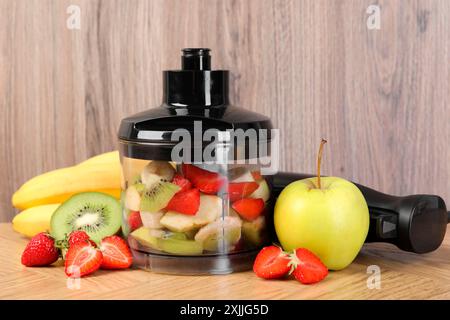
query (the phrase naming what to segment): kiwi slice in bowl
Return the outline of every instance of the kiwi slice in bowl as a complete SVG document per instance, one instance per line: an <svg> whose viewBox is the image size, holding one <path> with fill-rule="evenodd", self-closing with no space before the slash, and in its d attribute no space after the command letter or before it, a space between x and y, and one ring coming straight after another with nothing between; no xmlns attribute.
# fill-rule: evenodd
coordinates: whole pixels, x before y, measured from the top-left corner
<svg viewBox="0 0 450 320"><path fill-rule="evenodd" d="M82 230L86 232L94 242L99 242L105 237L116 234L121 229L121 216L122 210L119 201L113 197L103 193L97 192L85 192L74 195L62 204L53 214L51 220L51 235L57 240L62 240L71 232L77 230Z"/></svg>
<svg viewBox="0 0 450 320"><path fill-rule="evenodd" d="M172 183L163 181L159 181L152 187L147 189L143 192L140 204L140 210L147 212L157 212L166 207L169 202L172 198L180 189L180 187Z"/></svg>

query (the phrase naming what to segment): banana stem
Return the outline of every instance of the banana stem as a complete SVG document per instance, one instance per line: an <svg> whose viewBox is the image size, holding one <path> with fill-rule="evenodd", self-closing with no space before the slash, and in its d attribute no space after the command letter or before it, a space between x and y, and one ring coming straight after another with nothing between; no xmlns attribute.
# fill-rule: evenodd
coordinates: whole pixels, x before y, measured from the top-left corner
<svg viewBox="0 0 450 320"><path fill-rule="evenodd" d="M321 189L321 180L320 178L321 164L323 149L324 145L328 142L324 139L322 139L321 142L319 149L318 155L317 168L317 184L319 189Z"/></svg>

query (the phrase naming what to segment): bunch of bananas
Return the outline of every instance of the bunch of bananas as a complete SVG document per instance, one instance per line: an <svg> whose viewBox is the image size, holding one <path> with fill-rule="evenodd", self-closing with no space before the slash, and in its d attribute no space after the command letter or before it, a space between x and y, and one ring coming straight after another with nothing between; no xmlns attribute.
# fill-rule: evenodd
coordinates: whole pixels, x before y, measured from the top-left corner
<svg viewBox="0 0 450 320"><path fill-rule="evenodd" d="M49 231L51 216L58 206L73 195L81 192L96 191L109 194L119 199L120 195L121 175L121 169L118 151L113 151L93 157L77 165L48 172L35 177L23 184L14 194L12 198L12 205L22 211L12 220L14 230L28 237L31 237L40 232Z"/></svg>

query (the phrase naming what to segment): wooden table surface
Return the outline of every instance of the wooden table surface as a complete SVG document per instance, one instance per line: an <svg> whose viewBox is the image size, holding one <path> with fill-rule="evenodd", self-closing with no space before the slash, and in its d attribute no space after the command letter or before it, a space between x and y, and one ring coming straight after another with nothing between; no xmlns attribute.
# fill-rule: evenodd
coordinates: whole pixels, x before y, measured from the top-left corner
<svg viewBox="0 0 450 320"><path fill-rule="evenodd" d="M0 299L446 299L450 298L450 236L446 237L442 246L435 252L424 255L418 255L402 252L393 246L384 244L375 244L365 245L358 257L347 269L337 272L330 272L329 276L319 284L307 286L301 284L294 280L282 280L268 281L257 278L252 272L246 272L220 276L180 276L164 275L135 269L122 271L99 271L93 275L81 279L80 289L69 289L62 265L42 268L26 268L20 264L20 255L28 240L13 232L10 224L4 223L0 225ZM366 272L369 265L378 265L381 269L381 289L368 289L367 280L370 275Z"/></svg>

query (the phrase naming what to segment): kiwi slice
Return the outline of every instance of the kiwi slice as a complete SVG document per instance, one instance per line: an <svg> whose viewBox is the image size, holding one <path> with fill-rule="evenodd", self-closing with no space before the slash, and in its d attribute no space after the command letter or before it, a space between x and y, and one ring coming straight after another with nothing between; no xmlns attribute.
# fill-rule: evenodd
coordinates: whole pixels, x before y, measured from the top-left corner
<svg viewBox="0 0 450 320"><path fill-rule="evenodd" d="M193 240L184 240L172 238L166 238L164 239L158 239L157 244L160 250L173 254L182 255L195 255L202 254L203 250L202 244Z"/></svg>
<svg viewBox="0 0 450 320"><path fill-rule="evenodd" d="M147 189L143 192L141 201L140 206L141 211L152 212L157 212L166 207L169 202L174 195L180 190L180 187L174 184L168 182L160 181L149 189Z"/></svg>
<svg viewBox="0 0 450 320"><path fill-rule="evenodd" d="M159 249L158 248L157 244L158 238L154 236L150 233L150 230L144 227L140 227L132 232L130 235L140 243L141 245L155 249Z"/></svg>
<svg viewBox="0 0 450 320"><path fill-rule="evenodd" d="M51 234L57 240L63 240L67 234L75 230L82 230L86 232L94 242L98 242L105 237L116 234L121 228L121 220L122 211L121 206L118 200L111 196L100 192L85 192L74 195L62 204L53 214L51 220Z"/></svg>

